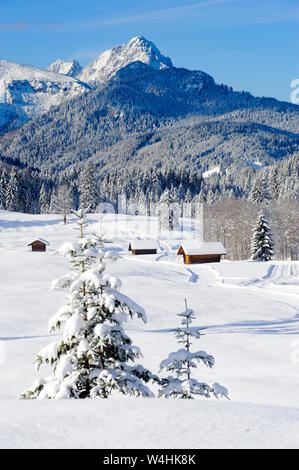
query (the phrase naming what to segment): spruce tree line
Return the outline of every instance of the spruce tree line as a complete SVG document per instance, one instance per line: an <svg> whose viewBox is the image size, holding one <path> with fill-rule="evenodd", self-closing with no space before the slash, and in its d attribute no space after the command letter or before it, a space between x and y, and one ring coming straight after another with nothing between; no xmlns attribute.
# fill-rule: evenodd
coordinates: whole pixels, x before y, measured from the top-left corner
<svg viewBox="0 0 299 470"><path fill-rule="evenodd" d="M65 223L70 210L85 207L90 213L100 209L103 202L109 211L159 216L161 230L165 229L169 230L176 229L180 217L197 217L196 208L198 203L204 203L204 240L209 241L222 241L227 248L229 259L250 259L251 231L256 219L258 211L262 208L270 223L275 241L275 258L280 259L298 259L298 200L299 174L298 155L260 171L251 169L246 176L241 172L236 183L234 175L222 173L203 178L202 174L184 170L175 170L149 169L144 172L136 171L119 170L103 174L91 163L86 164L81 171L74 169L64 173L52 175L35 170L5 163L0 164L0 209L33 213L60 213ZM172 200L173 215L169 218L163 211L160 202L167 198L166 208Z"/></svg>
<svg viewBox="0 0 299 470"><path fill-rule="evenodd" d="M66 185L69 189L68 199L75 210L82 206L91 212L95 211L98 205L102 203L110 203L116 212L118 208L119 197L125 200L127 207L138 205L138 212L144 214L149 213L151 205L158 203L163 193L168 190L175 201L180 204L194 202L201 202L209 205L215 203L225 197L240 199L248 199L259 204L265 201L279 201L287 199L297 200L299 195L299 164L298 153L291 157L261 170L256 170L250 167L233 173L227 173L224 168L219 168L219 172L205 179L201 171L171 168L167 169L152 168L144 171L138 170L112 170L105 172L91 162L84 165L82 169L72 168L62 173L53 173L42 172L5 163L0 164L0 208L15 211L34 213L57 213L58 199L57 192L62 192L58 187Z"/></svg>

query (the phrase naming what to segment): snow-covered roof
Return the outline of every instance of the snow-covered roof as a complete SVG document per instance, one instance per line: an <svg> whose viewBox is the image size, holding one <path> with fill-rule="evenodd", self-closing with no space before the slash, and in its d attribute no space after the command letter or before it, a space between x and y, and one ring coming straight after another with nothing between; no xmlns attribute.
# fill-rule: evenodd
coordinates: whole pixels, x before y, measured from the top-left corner
<svg viewBox="0 0 299 470"><path fill-rule="evenodd" d="M47 245L48 246L51 244L46 240L44 238L38 237L39 238L35 238L32 242L28 244L28 246L32 245L32 243L36 242L34 241L39 241Z"/></svg>
<svg viewBox="0 0 299 470"><path fill-rule="evenodd" d="M197 240L186 240L188 241L183 241L180 246L181 246L183 250L186 255L198 255L219 254L226 254L226 250L221 242L201 242Z"/></svg>
<svg viewBox="0 0 299 470"><path fill-rule="evenodd" d="M150 250L155 250L159 248L159 244L158 240L130 240L129 242L129 246L130 244L132 250L141 250L145 249Z"/></svg>

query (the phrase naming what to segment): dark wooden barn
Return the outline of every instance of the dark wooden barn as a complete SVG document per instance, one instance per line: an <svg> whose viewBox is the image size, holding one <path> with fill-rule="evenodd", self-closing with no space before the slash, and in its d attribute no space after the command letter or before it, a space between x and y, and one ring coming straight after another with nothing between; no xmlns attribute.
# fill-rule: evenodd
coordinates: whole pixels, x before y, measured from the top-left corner
<svg viewBox="0 0 299 470"><path fill-rule="evenodd" d="M157 253L157 249L159 248L159 244L157 240L130 240L128 249L130 252L131 250L133 255L155 254Z"/></svg>
<svg viewBox="0 0 299 470"><path fill-rule="evenodd" d="M183 255L185 264L196 264L205 263L220 262L221 256L226 254L226 251L222 243L218 242L208 243L202 242L195 240L191 240L189 241L185 241L181 244L177 254L179 255Z"/></svg>
<svg viewBox="0 0 299 470"><path fill-rule="evenodd" d="M32 251L37 252L44 252L46 251L46 247L49 246L49 242L42 238L37 238L37 239L33 241L29 244L27 245L32 247Z"/></svg>

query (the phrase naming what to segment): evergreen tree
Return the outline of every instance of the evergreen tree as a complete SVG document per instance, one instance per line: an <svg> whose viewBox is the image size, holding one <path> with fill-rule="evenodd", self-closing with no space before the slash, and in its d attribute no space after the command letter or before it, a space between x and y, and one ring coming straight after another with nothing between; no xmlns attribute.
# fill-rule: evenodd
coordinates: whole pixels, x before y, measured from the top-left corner
<svg viewBox="0 0 299 470"><path fill-rule="evenodd" d="M67 183L71 186L72 190L72 196L74 205L74 209L77 209L79 206L80 195L79 193L78 184L79 178L78 173L76 169L72 167L69 172L67 180Z"/></svg>
<svg viewBox="0 0 299 470"><path fill-rule="evenodd" d="M266 200L270 199L270 197L267 185L265 180L262 176L261 178L256 178L256 179L253 184L252 188L249 194L249 199L254 202L258 204L260 204Z"/></svg>
<svg viewBox="0 0 299 470"><path fill-rule="evenodd" d="M190 189L188 188L186 192L185 197L183 203L183 209L182 211L183 217L187 217L189 218L193 217L194 213L194 208L192 202L192 195Z"/></svg>
<svg viewBox="0 0 299 470"><path fill-rule="evenodd" d="M212 187L210 186L209 185L206 193L206 201L207 205L211 205L216 200L214 192Z"/></svg>
<svg viewBox="0 0 299 470"><path fill-rule="evenodd" d="M276 169L275 167L271 169L269 173L269 186L270 194L272 199L276 200L278 199L281 185L281 181L279 179L277 172L277 167Z"/></svg>
<svg viewBox="0 0 299 470"><path fill-rule="evenodd" d="M30 202L30 206L28 209L31 214L39 213L39 197L40 193L41 181L38 173L34 172L31 176L31 181L29 194Z"/></svg>
<svg viewBox="0 0 299 470"><path fill-rule="evenodd" d="M40 189L39 202L40 208L40 212L41 214L45 214L48 213L49 209L49 197L47 189L45 182L43 182Z"/></svg>
<svg viewBox="0 0 299 470"><path fill-rule="evenodd" d="M7 190L8 180L8 176L7 172L5 168L3 168L0 180L0 209L6 209L6 200Z"/></svg>
<svg viewBox="0 0 299 470"><path fill-rule="evenodd" d="M176 377L169 376L161 380L162 385L159 391L159 397L163 397L167 398L172 397L177 398L192 399L195 394L209 398L213 396L217 398L223 396L227 397L228 393L227 389L217 383L209 384L199 381L191 377L191 369L197 367L197 363L201 363L211 368L214 364L214 357L203 351L191 352L190 348L191 344L190 339L193 338L200 339L200 328L189 327L195 318L194 311L187 308L186 302L186 310L177 316L183 317L181 321L182 327L176 328L175 335L179 343L183 343L184 347L176 351L169 354L168 358L162 361L160 365L160 370L164 369L168 372L176 373Z"/></svg>
<svg viewBox="0 0 299 470"><path fill-rule="evenodd" d="M81 173L80 178L79 188L80 200L80 208L85 208L89 212L94 212L97 206L98 202L98 198L96 189L95 170L93 163L88 163Z"/></svg>
<svg viewBox="0 0 299 470"><path fill-rule="evenodd" d="M26 183L24 180L23 175L21 171L19 171L18 174L18 211L22 212L26 212L27 209L26 204Z"/></svg>
<svg viewBox="0 0 299 470"><path fill-rule="evenodd" d="M265 261L269 261L273 255L273 250L274 244L269 226L267 221L264 215L260 212L253 230L253 233L251 245L251 259L254 260Z"/></svg>
<svg viewBox="0 0 299 470"><path fill-rule="evenodd" d="M158 215L159 229L172 231L178 229L179 223L178 217L179 217L180 208L176 200L167 188L162 195L159 202L158 207Z"/></svg>
<svg viewBox="0 0 299 470"><path fill-rule="evenodd" d="M12 211L18 211L19 209L19 181L17 169L16 167L12 167L10 174L6 192L6 209Z"/></svg>
<svg viewBox="0 0 299 470"><path fill-rule="evenodd" d="M136 316L146 322L145 311L127 297L119 292L120 282L117 278L104 274L105 262L111 255L101 249L102 238L88 239L83 235L87 225L84 211L73 212L78 218L80 238L72 243L66 243L58 250L60 254L70 259L72 266L72 272L53 282L52 288L63 288L68 290L67 303L49 321L49 331L57 330L64 325L63 338L50 344L38 353L36 361L37 367L46 362L53 366L53 375L36 381L31 389L23 393L20 397L25 399L80 398L91 398L96 397L107 398L114 390L126 395L153 397L152 393L144 383L157 378L141 365L134 365L134 361L141 356L140 349L132 344L131 339L126 335L122 325L127 319Z"/></svg>

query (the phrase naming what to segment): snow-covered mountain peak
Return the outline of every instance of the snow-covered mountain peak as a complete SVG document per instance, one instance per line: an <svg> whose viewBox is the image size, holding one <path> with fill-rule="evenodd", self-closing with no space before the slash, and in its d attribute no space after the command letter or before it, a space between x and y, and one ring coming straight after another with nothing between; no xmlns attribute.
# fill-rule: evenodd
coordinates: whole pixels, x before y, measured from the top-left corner
<svg viewBox="0 0 299 470"><path fill-rule="evenodd" d="M63 101L90 89L87 85L72 77L51 71L42 69L27 65L1 60L0 63L0 129L5 127L10 128L11 126L18 127L32 117L36 116L48 111L52 105L58 105Z"/></svg>
<svg viewBox="0 0 299 470"><path fill-rule="evenodd" d="M10 62L5 60L0 60L0 133L20 126L33 117L48 111L52 105L58 105L65 100L73 97L91 88L89 85L93 86L107 81L121 69L132 63L140 62L156 69L172 68L172 61L167 57L163 56L155 45L142 36L133 37L127 44L119 45L103 53L83 69L81 65L75 60L68 62L58 59L46 69L42 69L28 65Z"/></svg>
<svg viewBox="0 0 299 470"><path fill-rule="evenodd" d="M142 36L138 36L131 39L128 43L117 46L101 54L93 61L84 68L79 76L80 80L92 84L101 83L109 79L119 70L129 64L138 61L142 62L155 69L171 68L172 64L171 59L162 55L156 46Z"/></svg>
<svg viewBox="0 0 299 470"><path fill-rule="evenodd" d="M169 68L173 66L170 58L163 55L161 53L154 43L148 40L142 36L138 36L132 38L127 44L127 50L134 54L142 56L136 59L156 69Z"/></svg>
<svg viewBox="0 0 299 470"><path fill-rule="evenodd" d="M81 72L82 71L82 67L78 61L74 60L67 62L60 59L57 59L56 61L51 64L48 68L48 70L73 77L77 77Z"/></svg>
<svg viewBox="0 0 299 470"><path fill-rule="evenodd" d="M26 80L31 82L33 81L56 82L69 84L75 82L73 81L79 82L71 77L67 76L48 70L42 69L28 65L12 62L4 60L0 60L0 81L7 83L13 81L24 81Z"/></svg>

